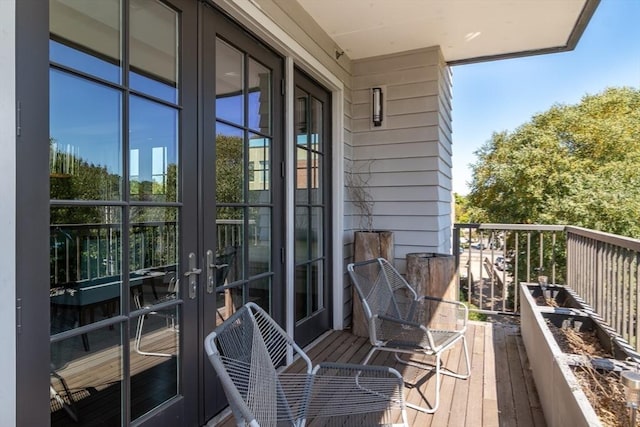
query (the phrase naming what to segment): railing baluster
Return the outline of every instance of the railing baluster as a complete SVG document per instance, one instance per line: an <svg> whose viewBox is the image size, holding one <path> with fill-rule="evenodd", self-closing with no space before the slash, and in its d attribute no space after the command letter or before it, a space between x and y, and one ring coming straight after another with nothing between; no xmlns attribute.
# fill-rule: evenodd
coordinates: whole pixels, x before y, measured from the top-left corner
<svg viewBox="0 0 640 427"><path fill-rule="evenodd" d="M517 296L520 293L518 288L519 284L519 275L518 277L519 269L519 234L516 230L515 235L515 243L514 252L515 260L513 260L513 267L514 277L513 282L514 288L514 292ZM516 303L515 311L518 311L518 306Z"/></svg>
<svg viewBox="0 0 640 427"><path fill-rule="evenodd" d="M638 328L638 316L640 313L640 252L635 252L635 270L634 281L635 299L636 303L635 306L635 310L633 320L633 344L636 351L640 351L640 342L637 338Z"/></svg>

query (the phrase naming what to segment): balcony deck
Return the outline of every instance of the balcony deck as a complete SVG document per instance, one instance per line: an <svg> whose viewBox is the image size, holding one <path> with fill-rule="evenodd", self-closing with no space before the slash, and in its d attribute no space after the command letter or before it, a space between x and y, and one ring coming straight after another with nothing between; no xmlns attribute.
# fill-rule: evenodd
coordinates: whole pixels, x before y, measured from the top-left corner
<svg viewBox="0 0 640 427"><path fill-rule="evenodd" d="M546 426L545 420L529 368L528 361L518 326L504 323L470 322L467 337L472 372L469 380L460 380L445 376L441 385L440 406L435 414L426 414L407 408L410 426L471 426L475 427L504 426ZM327 361L349 363L359 363L370 348L368 340L343 331L332 331L313 344L307 352L313 362ZM406 396L407 401L421 405L433 400L435 381L428 376L416 378L415 387L409 388ZM414 381L414 372L409 372L404 365L396 364L392 355L385 352L378 352L371 363L393 366L401 372L405 380ZM443 359L446 367L454 368L464 360L455 346ZM224 427L231 427L235 425L231 414L219 423L208 424ZM301 363L294 363L289 369L296 370L301 368Z"/></svg>

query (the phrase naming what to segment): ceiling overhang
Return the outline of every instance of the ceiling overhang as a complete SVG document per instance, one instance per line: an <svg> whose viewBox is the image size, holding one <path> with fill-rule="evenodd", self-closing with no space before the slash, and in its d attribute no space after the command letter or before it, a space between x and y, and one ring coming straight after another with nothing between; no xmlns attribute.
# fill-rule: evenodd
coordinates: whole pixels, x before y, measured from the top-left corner
<svg viewBox="0 0 640 427"><path fill-rule="evenodd" d="M440 45L446 63L452 65L572 50L576 45L600 0L556 0L552 1L530 0L297 0L302 7L351 59L360 59Z"/></svg>

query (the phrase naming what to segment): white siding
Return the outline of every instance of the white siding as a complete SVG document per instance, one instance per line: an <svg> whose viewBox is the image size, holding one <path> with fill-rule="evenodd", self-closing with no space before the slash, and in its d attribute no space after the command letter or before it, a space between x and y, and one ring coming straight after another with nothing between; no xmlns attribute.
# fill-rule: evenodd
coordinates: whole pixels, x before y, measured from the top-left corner
<svg viewBox="0 0 640 427"><path fill-rule="evenodd" d="M0 387L0 414L2 414L2 425L16 425L16 311L15 307L16 295L16 260L15 256L16 236L16 123L15 108L16 104L15 69L16 65L15 52L16 41L15 36L15 0L0 1L0 91L3 95L0 99L0 138L2 149L2 156L0 156L0 181L3 187L0 208L0 240L3 246L3 251L0 260L0 292L3 296L0 300L0 340L2 347L0 354L0 367L3 373L2 387Z"/></svg>
<svg viewBox="0 0 640 427"><path fill-rule="evenodd" d="M373 209L373 228L394 231L395 247L395 263L403 272L406 254L412 252L429 252L450 253L451 243L451 72L444 63L439 47L399 54L353 61L353 171L361 174L375 203ZM384 86L385 108L383 125L377 129L371 126L370 89L377 86ZM351 224L356 228L360 221L354 207L345 209L345 215L352 216Z"/></svg>

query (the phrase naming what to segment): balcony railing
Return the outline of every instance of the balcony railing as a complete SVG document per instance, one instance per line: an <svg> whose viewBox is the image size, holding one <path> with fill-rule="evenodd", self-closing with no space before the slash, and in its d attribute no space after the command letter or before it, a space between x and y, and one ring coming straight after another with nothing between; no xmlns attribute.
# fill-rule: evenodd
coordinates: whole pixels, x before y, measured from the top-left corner
<svg viewBox="0 0 640 427"><path fill-rule="evenodd" d="M567 286L577 293L597 314L600 318L640 352L636 323L640 307L640 240L571 226L555 225L487 224L454 224L454 248L462 248L455 251L457 264L461 299L469 302L472 309L480 312L518 314L519 310L518 282L537 282L540 275L548 276L548 283Z"/></svg>
<svg viewBox="0 0 640 427"><path fill-rule="evenodd" d="M600 317L639 352L640 346L637 339L637 318L640 311L640 240L574 227L566 227L568 255L567 270L567 282L594 310Z"/></svg>

